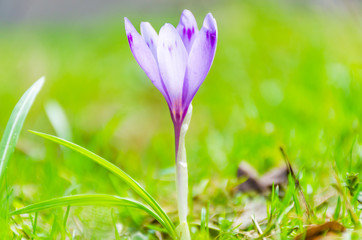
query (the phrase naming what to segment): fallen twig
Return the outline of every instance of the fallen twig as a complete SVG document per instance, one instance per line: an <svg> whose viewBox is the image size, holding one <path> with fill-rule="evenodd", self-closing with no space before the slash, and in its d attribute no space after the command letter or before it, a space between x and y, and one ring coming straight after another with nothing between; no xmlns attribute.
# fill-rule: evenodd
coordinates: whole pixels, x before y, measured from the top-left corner
<svg viewBox="0 0 362 240"><path fill-rule="evenodd" d="M294 173L294 172L288 157L283 147L280 147L280 150L282 154L284 160L287 166L289 172L293 179L295 183L296 188L297 188L307 211L308 218L314 217L315 215L312 209L306 200L302 189L300 185L299 181Z"/></svg>

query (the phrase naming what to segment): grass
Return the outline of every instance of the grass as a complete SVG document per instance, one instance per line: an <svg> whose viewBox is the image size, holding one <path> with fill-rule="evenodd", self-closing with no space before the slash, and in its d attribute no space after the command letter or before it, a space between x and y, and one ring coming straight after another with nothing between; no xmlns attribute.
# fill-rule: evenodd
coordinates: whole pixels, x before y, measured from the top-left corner
<svg viewBox="0 0 362 240"><path fill-rule="evenodd" d="M30 109L44 82L44 78L40 78L37 82L32 85L24 94L16 105L11 115L7 124L3 135L0 142L0 197L1 201L0 214L0 224L3 226L7 226L9 223L9 208L11 204L11 187L9 187L6 178L8 163L13 154L22 128L25 120ZM0 231L0 235L5 236L7 232L7 227L2 227Z"/></svg>
<svg viewBox="0 0 362 240"><path fill-rule="evenodd" d="M109 162L103 158L93 153L88 150L68 141L62 139L51 135L37 132L32 132L35 134L51 141L61 144L66 147L75 151L89 158L101 166L105 168L117 176L122 180L146 202L154 211L151 210L142 205L137 205L140 209L145 210L153 216L156 216L156 218L166 229L170 235L174 237L176 233L175 231L175 227L172 222L167 215L151 195L146 191L132 178L126 173L113 164Z"/></svg>
<svg viewBox="0 0 362 240"><path fill-rule="evenodd" d="M361 191L360 176L351 181L353 173L362 173L361 105L362 59L360 52L362 37L359 18L349 12L317 5L291 4L281 1L228 1L223 5L213 5L206 9L191 9L200 24L206 12L211 11L218 22L219 38L217 53L212 69L193 102L194 111L186 141L191 188L189 220L192 224L192 233L195 239L240 239L264 236L268 239L292 239L312 223L316 224L335 219L347 227L346 238L359 233L354 215L361 221L361 212L358 208L358 196ZM40 76L45 75L48 79L28 116L23 128L63 136L72 136L70 140L106 159L132 176L165 210L173 222L177 222L174 170L173 131L168 109L162 97L138 66L129 49L121 15L103 20L97 19L85 26L77 23L53 23L28 26L1 26L0 51L5 58L0 58L0 112L0 132L4 133L5 127L14 106L27 87ZM12 190L10 211L50 199L83 194L107 194L142 201L124 182L86 157L22 130L16 150L8 165L6 182ZM65 207L14 216L10 222L11 236L40 239L63 237L86 239L114 239L116 233L119 239L155 239L162 226L145 213L127 208L98 206ZM295 170L302 190L315 215L308 218L293 183L282 189L277 187L267 196L235 193L237 167L241 160L246 160L262 174L275 166L284 166L283 157L278 149L283 146ZM150 21L158 30L166 21L176 24L182 9L156 14L127 14L136 27L141 20ZM49 120L47 106L54 100L60 105L70 129L58 127L54 120ZM267 213L265 219L258 218L260 213L255 210L255 222L243 213L258 202ZM238 225L246 220L252 223L240 230ZM258 224L264 235L257 232Z"/></svg>

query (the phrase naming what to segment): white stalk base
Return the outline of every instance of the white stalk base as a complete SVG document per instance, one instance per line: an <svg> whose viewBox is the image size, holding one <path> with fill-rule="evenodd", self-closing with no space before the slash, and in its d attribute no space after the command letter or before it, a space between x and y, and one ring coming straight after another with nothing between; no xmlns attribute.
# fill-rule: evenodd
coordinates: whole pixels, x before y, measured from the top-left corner
<svg viewBox="0 0 362 240"><path fill-rule="evenodd" d="M185 140L185 136L191 119L192 111L192 105L190 104L189 108L181 127L179 139L179 143L178 150L176 156L176 183L177 187L178 209L180 225L177 227L177 231L180 240L190 240L190 233L187 221L188 209L188 175L186 155Z"/></svg>
<svg viewBox="0 0 362 240"><path fill-rule="evenodd" d="M176 232L179 237L179 240L191 240L189 227L187 223L188 222L182 222L184 223L180 223L180 225L176 228Z"/></svg>

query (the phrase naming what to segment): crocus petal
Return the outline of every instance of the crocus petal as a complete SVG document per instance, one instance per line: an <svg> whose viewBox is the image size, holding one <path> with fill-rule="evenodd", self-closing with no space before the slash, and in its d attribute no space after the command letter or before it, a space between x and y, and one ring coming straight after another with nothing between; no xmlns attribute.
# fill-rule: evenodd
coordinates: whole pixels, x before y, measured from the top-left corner
<svg viewBox="0 0 362 240"><path fill-rule="evenodd" d="M180 21L177 27L177 30L182 39L187 51L190 52L192 45L197 34L199 30L198 29L197 23L192 13L188 10L184 10L181 16Z"/></svg>
<svg viewBox="0 0 362 240"><path fill-rule="evenodd" d="M188 106L202 83L206 77L212 64L215 54L217 42L217 27L216 22L211 13L209 13L205 18L202 28L195 39L190 52L187 65L187 70L184 84L183 88L183 102L184 108L188 107Z"/></svg>
<svg viewBox="0 0 362 240"><path fill-rule="evenodd" d="M154 29L149 22L141 22L141 23L140 27L142 36L144 39L147 45L151 50L156 60L157 58L157 47L158 37L157 33Z"/></svg>
<svg viewBox="0 0 362 240"><path fill-rule="evenodd" d="M170 24L165 24L161 29L159 35L157 50L158 61L160 73L166 90L169 95L172 105L170 106L173 110L182 104L182 91L186 68L188 55L184 45L178 33L174 27Z"/></svg>
<svg viewBox="0 0 362 240"><path fill-rule="evenodd" d="M125 17L125 27L128 40L131 50L137 62L152 82L157 88L167 99L167 95L162 84L158 67L157 62L149 47L147 45L145 41L142 37L137 31L129 20Z"/></svg>

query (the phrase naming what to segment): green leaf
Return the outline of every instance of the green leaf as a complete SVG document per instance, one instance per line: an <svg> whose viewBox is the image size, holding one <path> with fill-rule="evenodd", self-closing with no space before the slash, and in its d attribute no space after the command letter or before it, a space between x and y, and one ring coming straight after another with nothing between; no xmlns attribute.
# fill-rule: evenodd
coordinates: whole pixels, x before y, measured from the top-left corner
<svg viewBox="0 0 362 240"><path fill-rule="evenodd" d="M208 202L207 208L203 207L201 211L200 226L200 230L202 238L202 239L207 240L209 239L209 207L210 203Z"/></svg>
<svg viewBox="0 0 362 240"><path fill-rule="evenodd" d="M87 194L85 195L77 195L61 197L48 200L44 201L21 208L10 213L11 215L26 214L40 211L58 207L79 206L97 205L104 206L119 206L130 207L140 209L146 212L156 219L160 224L166 228L164 221L153 211L142 203L129 199L111 195L101 194Z"/></svg>
<svg viewBox="0 0 362 240"><path fill-rule="evenodd" d="M339 196L337 202L337 203L333 217L334 217L334 220L338 220L340 214L341 208L341 200Z"/></svg>
<svg viewBox="0 0 362 240"><path fill-rule="evenodd" d="M29 88L24 94L16 105L11 115L6 127L0 143L0 183L1 185L0 192L2 192L2 185L8 162L11 156L15 149L16 144L21 130L26 117L34 101L44 82L44 77L42 77Z"/></svg>
<svg viewBox="0 0 362 240"><path fill-rule="evenodd" d="M72 140L72 133L70 125L65 112L61 105L56 101L54 100L49 100L45 105L45 111L50 122L56 133L56 135L62 138Z"/></svg>
<svg viewBox="0 0 362 240"><path fill-rule="evenodd" d="M159 215L161 219L165 222L165 227L171 236L176 239L177 237L175 227L169 217L151 195L138 183L126 173L115 165L105 159L94 153L80 146L66 140L62 139L58 137L47 134L34 131L29 131L35 134L49 140L62 145L75 151L89 158L110 171L120 178L132 189L153 209L155 213Z"/></svg>

